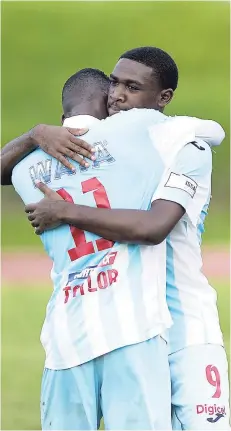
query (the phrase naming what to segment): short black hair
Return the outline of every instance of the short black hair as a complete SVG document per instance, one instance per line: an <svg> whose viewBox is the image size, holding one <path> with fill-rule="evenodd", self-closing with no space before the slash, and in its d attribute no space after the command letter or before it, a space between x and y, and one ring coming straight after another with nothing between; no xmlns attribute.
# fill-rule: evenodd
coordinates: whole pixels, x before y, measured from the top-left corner
<svg viewBox="0 0 231 431"><path fill-rule="evenodd" d="M79 101L91 101L94 96L96 92L100 92L108 94L108 89L110 84L108 76L102 71L98 69L89 68L85 68L80 70L71 76L65 83L63 87L62 94L62 103L68 99L73 93L77 96Z"/></svg>
<svg viewBox="0 0 231 431"><path fill-rule="evenodd" d="M121 55L120 59L125 58L145 65L153 69L153 75L157 78L162 89L170 88L174 90L177 88L178 80L178 69L176 64L169 54L159 48L154 47L150 46L140 47L127 51Z"/></svg>

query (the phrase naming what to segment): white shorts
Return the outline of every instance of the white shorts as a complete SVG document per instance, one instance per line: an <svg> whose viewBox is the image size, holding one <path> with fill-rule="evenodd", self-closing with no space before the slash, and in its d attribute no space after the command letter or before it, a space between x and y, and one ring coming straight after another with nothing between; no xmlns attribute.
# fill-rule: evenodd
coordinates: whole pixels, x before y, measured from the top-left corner
<svg viewBox="0 0 231 431"><path fill-rule="evenodd" d="M209 430L213 431L222 430L229 430L229 394L228 367L226 355L224 348L218 345L207 344L203 345L189 346L169 356L172 390L172 426L173 430Z"/></svg>

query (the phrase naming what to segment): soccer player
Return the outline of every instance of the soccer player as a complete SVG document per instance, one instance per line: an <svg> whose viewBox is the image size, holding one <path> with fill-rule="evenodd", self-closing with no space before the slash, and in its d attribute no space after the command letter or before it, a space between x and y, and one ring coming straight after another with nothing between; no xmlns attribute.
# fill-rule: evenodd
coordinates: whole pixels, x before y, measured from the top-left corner
<svg viewBox="0 0 231 431"><path fill-rule="evenodd" d="M160 76L173 75L171 68L172 63L163 51L153 48L145 48L134 52L126 53L118 63L113 73L111 89L113 89L112 95L111 112L112 113L119 109L129 109L134 106L143 107L141 106L154 107L162 111L166 94L161 91L166 88L166 80ZM168 240L168 250L169 250L167 262L168 266L167 278L167 287L169 293L167 297L170 309L175 321L177 320L176 335L180 327L181 331L187 322L187 319L192 320L191 315L192 311L184 307L187 297L189 303L192 293L187 291L187 286L190 284L197 293L196 282L194 287L195 276L189 280L189 272L187 273L187 265L184 261L184 268L179 259L178 245L188 240L183 234L186 227L191 231L189 219L185 221L179 223L172 233L172 238ZM177 371L172 365L172 381L175 382L173 389L173 404L175 404L175 409L178 408L177 414L183 424L181 426L187 429L192 426L196 429L201 428L200 423L192 423L191 416L193 416L193 421L195 421L195 411L198 410L198 416L196 420L205 417L202 413L207 413L206 405L197 407L190 400L188 396L191 389L191 384L188 378L182 381L182 377L179 364ZM179 299L181 290L183 290L179 275L177 278L177 287L172 281L172 258L174 252L174 263L178 262L178 273L184 270L186 280L184 282L185 286L184 299L182 303ZM54 144L60 134L59 142L65 143L65 139L58 128L51 129L47 128L43 128L44 132ZM179 338L182 347L173 346L170 351L173 353L169 356L173 363L173 359L178 357L175 353L183 351L186 352L191 350L183 348L188 346L188 342ZM220 413L218 420L208 417L207 425L214 427L215 422L217 427L222 422L224 414ZM201 381L204 381L204 367L201 367L203 379L194 379L193 383L200 386L190 395L201 393ZM192 343L192 336L189 344L200 344L201 340L197 342L198 332ZM215 304L215 319L214 323L218 329L217 333L219 334L219 323L217 323L216 306ZM216 376L215 371L210 368L211 374L210 382L212 382ZM209 416L213 410L216 414L216 406L209 407ZM144 241L146 231L144 229L143 236L139 241ZM116 100L115 94L119 91L120 97ZM69 136L68 134L67 145L69 149ZM196 307L193 311L194 315L197 313ZM181 395L183 389L187 395ZM170 94L173 94L173 89L170 88ZM120 238L124 239L124 231ZM202 291L209 291L209 287ZM188 410L194 414L187 414ZM115 73L120 73L119 78ZM167 95L167 101L169 101L169 95ZM214 303L210 308L214 309ZM220 340L214 343L220 344ZM224 371L226 365L224 360ZM110 236L114 233L110 231ZM182 372L186 372L182 367ZM187 425L190 421L192 425ZM203 154L203 148L200 153ZM222 378L223 382L226 377ZM205 426L204 421L202 428ZM206 323L202 322L202 326ZM73 151L73 146L70 150ZM220 379L217 379L218 384ZM123 92L121 95L121 88ZM185 377L192 377L188 375ZM215 125L211 123L211 126Z"/></svg>
<svg viewBox="0 0 231 431"><path fill-rule="evenodd" d="M166 266L165 241L155 247L141 247L137 245L122 245L67 225L58 229L45 232L41 238L47 252L53 261L52 275L54 290L48 305L41 338L46 354L46 361L42 384L41 406L43 430L97 429L102 413L107 429L149 429L162 430L171 429L171 400L168 356L165 333L172 323L166 301ZM172 127L172 135L169 139L168 154L162 154L161 146L172 121L156 110L131 110L100 121L106 114L105 95L109 85L108 79L101 71L85 69L70 78L64 86L63 95L64 115L75 116L76 125L81 126L86 120L91 129L86 137L96 150L95 159L88 168L75 164L75 171L71 171L39 149L27 156L13 169L12 182L16 190L26 204L43 197L36 185L40 175L58 194L61 203L63 198L70 202L76 202L101 208L130 208L147 210L164 171L175 157L182 153L190 135L195 138L195 133L188 134L188 125L180 130ZM164 234L166 236L183 214L181 206L177 204ZM146 153L140 153L144 145ZM155 138L151 137L150 132L155 133Z"/></svg>
<svg viewBox="0 0 231 431"><path fill-rule="evenodd" d="M52 203L45 201L32 208L36 211L29 217L40 232L45 228L52 227L54 223L67 222L100 235L111 240L147 244L157 244L162 238L162 228L171 215L171 211L176 201L182 207L185 214L167 238L167 301L174 323L169 332L169 358L172 386L173 428L198 430L205 429L229 429L229 416L227 359L225 354L216 303L216 294L201 271L202 262L200 244L211 193L211 167L208 148L204 145L194 144L185 149L184 156L177 161L156 194L151 210L144 215L142 211L126 210L110 210L87 208L76 205L68 205L64 202ZM167 88L162 69L169 70L169 61L163 62L163 53L158 50L149 47L132 50L124 54L117 64L112 74L108 105L110 114L136 107L149 107L153 96L160 109L161 97L161 90ZM42 211L43 218L41 221L40 212ZM169 85L174 91L174 84ZM141 222L145 216L145 222Z"/></svg>

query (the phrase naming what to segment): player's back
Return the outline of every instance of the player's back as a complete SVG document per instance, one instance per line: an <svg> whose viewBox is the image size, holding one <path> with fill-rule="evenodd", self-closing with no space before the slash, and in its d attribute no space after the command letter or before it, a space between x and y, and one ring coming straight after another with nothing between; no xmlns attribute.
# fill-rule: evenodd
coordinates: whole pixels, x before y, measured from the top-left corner
<svg viewBox="0 0 231 431"><path fill-rule="evenodd" d="M81 363L126 344L131 344L152 337L170 325L170 320L165 301L165 244L154 247L129 246L110 242L93 234L66 225L44 233L42 237L45 248L53 261L52 277L55 289L47 309L47 315L42 338L47 354L47 366L51 368L64 368ZM154 191L159 182L165 166L154 140L149 137L149 129L155 123L165 121L166 117L158 112L149 110L133 110L126 113L118 114L98 123L88 132L86 139L96 148L96 161L87 169L75 164L76 172L72 173L40 150L35 151L14 169L13 180L16 189L26 204L41 199L41 194L36 188L36 180L43 181L67 200L79 204L104 208L116 208L149 209ZM26 186L26 192L22 185L22 180Z"/></svg>

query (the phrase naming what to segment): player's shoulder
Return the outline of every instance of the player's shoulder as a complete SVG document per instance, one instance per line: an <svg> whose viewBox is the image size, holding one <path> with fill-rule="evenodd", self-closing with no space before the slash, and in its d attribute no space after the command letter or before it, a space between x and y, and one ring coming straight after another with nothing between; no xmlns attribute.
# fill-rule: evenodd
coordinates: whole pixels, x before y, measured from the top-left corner
<svg viewBox="0 0 231 431"><path fill-rule="evenodd" d="M124 124L128 125L129 123L133 123L137 124L145 122L148 123L152 124L157 122L161 122L167 119L168 117L162 113L158 111L153 109L139 108L132 108L132 109L125 111L121 111L106 119L104 123L104 124L117 126L115 125Z"/></svg>
<svg viewBox="0 0 231 431"><path fill-rule="evenodd" d="M201 121L203 120L198 119L195 117L184 116L178 115L174 115L176 116L168 116L168 124L169 124L175 127L184 127L186 131L187 130L195 130L195 129L197 125L197 120Z"/></svg>
<svg viewBox="0 0 231 431"><path fill-rule="evenodd" d="M40 162L41 161L45 160L52 157L39 148L29 154L17 164L14 168L12 172L12 179L16 177L16 176L20 176L20 175L28 170L26 169L30 167L30 166Z"/></svg>
<svg viewBox="0 0 231 431"><path fill-rule="evenodd" d="M165 120L169 118L166 115L159 111L154 109L138 108L134 108L126 112L125 110L123 113L123 117L126 122L129 120L134 121L142 122L153 125L152 124L165 122Z"/></svg>

